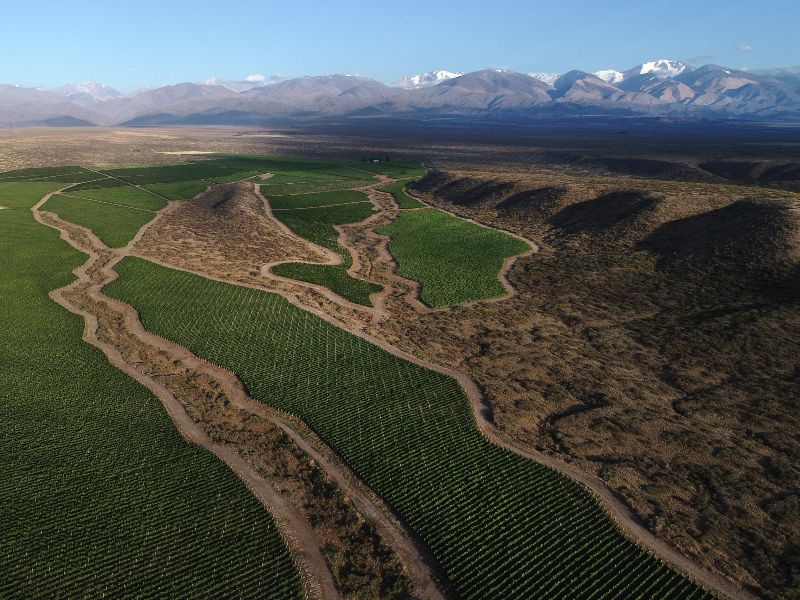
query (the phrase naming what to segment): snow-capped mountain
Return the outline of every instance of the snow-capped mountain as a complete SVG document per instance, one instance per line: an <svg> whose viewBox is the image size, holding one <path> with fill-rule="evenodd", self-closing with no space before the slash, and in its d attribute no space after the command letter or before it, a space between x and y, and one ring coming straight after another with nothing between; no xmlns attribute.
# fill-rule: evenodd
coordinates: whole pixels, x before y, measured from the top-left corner
<svg viewBox="0 0 800 600"><path fill-rule="evenodd" d="M527 74L528 76L539 80L551 85L562 75L560 74L555 74L539 73L533 72Z"/></svg>
<svg viewBox="0 0 800 600"><path fill-rule="evenodd" d="M202 85L221 86L237 92L242 92L274 83L273 81L265 82L263 77L258 76L254 76L238 81L225 81L215 77L203 81L197 82Z"/></svg>
<svg viewBox="0 0 800 600"><path fill-rule="evenodd" d="M41 91L49 91L74 100L81 98L86 99L90 98L96 102L100 102L119 97L123 94L107 85L93 82L78 84L69 84L60 86L52 89L38 88Z"/></svg>
<svg viewBox="0 0 800 600"><path fill-rule="evenodd" d="M614 84L623 81L624 77L624 73L611 69L607 70L603 70L591 73L607 83Z"/></svg>
<svg viewBox="0 0 800 600"><path fill-rule="evenodd" d="M332 117L368 119L423 117L513 120L590 116L595 117L624 115L674 118L739 119L790 122L800 122L800 67L758 73L709 64L696 68L676 61L660 60L644 63L626 71L607 70L590 73L575 69L560 76L538 72L526 74L495 68L464 74L440 71L400 79L393 87L365 77L345 75L306 76L280 81L254 74L236 83L213 78L200 83L185 83L151 89L143 88L124 95L106 85L93 83L64 85L52 90L0 84L0 127L119 125L262 125Z"/></svg>
<svg viewBox="0 0 800 600"><path fill-rule="evenodd" d="M694 68L684 63L665 59L644 63L625 72L623 77L626 79L633 76L640 75L648 75L657 77L663 79L673 78L685 72L694 70Z"/></svg>
<svg viewBox="0 0 800 600"><path fill-rule="evenodd" d="M671 79L684 73L693 71L694 68L682 62L665 59L661 59L655 61L643 63L631 69L621 72L614 69L601 70L591 73L607 83L614 85L619 84L634 77L643 76L653 77L661 79Z"/></svg>
<svg viewBox="0 0 800 600"><path fill-rule="evenodd" d="M460 72L452 72L441 70L418 75L403 77L388 86L406 89L415 89L437 85L442 82L451 79L464 75L466 73Z"/></svg>

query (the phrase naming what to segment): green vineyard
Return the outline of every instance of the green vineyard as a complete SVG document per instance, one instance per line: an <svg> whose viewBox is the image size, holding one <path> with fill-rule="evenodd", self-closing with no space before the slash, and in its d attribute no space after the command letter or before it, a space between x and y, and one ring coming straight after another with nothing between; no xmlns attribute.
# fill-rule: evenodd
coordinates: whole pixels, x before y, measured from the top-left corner
<svg viewBox="0 0 800 600"><path fill-rule="evenodd" d="M417 161L404 161L390 160L379 162L367 161L351 162L347 164L353 168L378 174L383 174L395 179L401 179L411 177L417 177L425 174L425 168Z"/></svg>
<svg viewBox="0 0 800 600"><path fill-rule="evenodd" d="M57 213L63 220L89 228L107 245L112 248L124 247L133 239L141 228L157 216L154 212L144 210L113 205L95 201L59 195L53 195L39 210Z"/></svg>
<svg viewBox="0 0 800 600"><path fill-rule="evenodd" d="M265 194L271 206L275 210L285 210L303 208L311 208L334 205L347 204L352 204L362 202L369 202L368 196L362 192L354 191L333 191L308 194L293 194L289 195Z"/></svg>
<svg viewBox="0 0 800 600"><path fill-rule="evenodd" d="M421 300L432 307L440 307L504 296L508 293L498 278L506 258L531 250L530 244L502 232L486 228L434 209L403 213L389 225L379 228L377 232L390 237L389 249L399 264L398 274L422 284Z"/></svg>
<svg viewBox="0 0 800 600"><path fill-rule="evenodd" d="M58 231L37 223L29 209L46 194L62 187L63 183L2 183L0 191L0 237L0 411L0 599L13 600L40 598L240 598L302 599L305 595L300 575L271 515L227 466L211 454L183 440L158 398L112 365L101 351L83 341L84 320L56 304L47 294L75 280L71 272L88 258L60 239Z"/></svg>
<svg viewBox="0 0 800 600"><path fill-rule="evenodd" d="M69 192L71 196L97 200L114 204L118 204L153 211L158 211L167 206L167 202L161 198L140 188L127 186L129 187L121 187L101 189L90 189L80 192Z"/></svg>
<svg viewBox="0 0 800 600"><path fill-rule="evenodd" d="M281 183L273 178L263 179L256 179L252 181L261 184L261 193L268 197L278 195L310 194L314 193L347 190L366 186L372 184L372 181L368 181L352 179L338 180L327 180L308 182L297 182Z"/></svg>
<svg viewBox="0 0 800 600"><path fill-rule="evenodd" d="M467 395L456 380L399 358L289 303L279 295L204 279L129 257L117 266L122 277L107 287L107 293L136 307L149 331L183 345L199 356L240 375L254 399L302 418L339 453L362 479L391 504L430 546L463 600L495 598L580 599L705 599L713 596L632 543L586 489L557 472L492 444L479 432Z"/></svg>
<svg viewBox="0 0 800 600"><path fill-rule="evenodd" d="M188 200L204 192L209 188L209 184L204 181L198 181L188 180L168 183L154 184L149 183L143 186L150 191L170 200Z"/></svg>
<svg viewBox="0 0 800 600"><path fill-rule="evenodd" d="M339 265L318 265L298 263L285 263L274 266L272 270L276 275L323 286L354 303L366 306L373 306L369 298L370 294L381 292L385 288L376 284L351 277L346 271L353 265L351 253L338 244L339 233L332 226L364 221L372 215L374 206L363 193L350 191L334 192L296 196L274 196L280 206L292 206L295 202L305 206L317 204L312 208L301 208L276 210L273 214L296 234L314 243L334 251L342 257L343 262ZM338 204L343 199L346 203ZM325 204L336 204L331 206Z"/></svg>
<svg viewBox="0 0 800 600"><path fill-rule="evenodd" d="M404 191L405 186L416 180L414 178L395 181L395 182L377 189L392 194L401 209L410 209L425 208L425 204L414 198L407 195Z"/></svg>

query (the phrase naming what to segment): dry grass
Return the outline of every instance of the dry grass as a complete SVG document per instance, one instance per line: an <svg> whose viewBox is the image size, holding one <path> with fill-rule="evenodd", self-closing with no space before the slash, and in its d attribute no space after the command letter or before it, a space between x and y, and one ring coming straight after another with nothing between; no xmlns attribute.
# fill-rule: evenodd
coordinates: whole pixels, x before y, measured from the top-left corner
<svg viewBox="0 0 800 600"><path fill-rule="evenodd" d="M215 186L195 200L180 201L156 224L151 227L137 246L137 253L142 256L151 256L183 268L223 275L236 279L260 278L261 265L272 260L304 260L324 262L325 257L298 238L285 234L275 222L267 218L261 199L256 194L251 183L233 183Z"/></svg>
<svg viewBox="0 0 800 600"><path fill-rule="evenodd" d="M342 597L351 600L407 597L412 587L406 569L398 556L386 543L374 525L365 518L332 478L281 429L264 418L238 408L230 402L219 382L210 376L182 364L167 353L144 342L128 330L124 317L104 303L95 301L87 292L85 284L65 294L72 304L98 317L98 339L114 346L134 368L168 388L183 405L188 415L211 440L239 454L248 461L292 503L309 522ZM87 273L96 280L102 267L111 257L111 253L101 250L99 259ZM87 248L91 248L89 240L77 232L72 237Z"/></svg>
<svg viewBox="0 0 800 600"><path fill-rule="evenodd" d="M239 182L231 184L213 186L210 191L193 200L178 202L164 214L160 221L150 228L136 247L134 254L195 272L235 282L283 291L296 295L309 307L324 310L347 322L362 324L362 315L357 311L336 305L323 295L302 285L271 280L262 276L260 267L269 262L285 260L305 260L324 263L327 259L302 238L285 234L274 221L268 218L261 200L250 183Z"/></svg>
<svg viewBox="0 0 800 600"><path fill-rule="evenodd" d="M736 137L670 136L631 135L513 132L490 143L486 135L453 132L367 133L321 128L277 132L285 137L243 135L235 128L33 130L0 132L0 169L52 165L175 161L176 156L156 152L188 150L357 158L365 153L420 158L446 172L427 177L420 188L432 201L470 217L526 235L543 246L540 254L521 260L508 277L522 295L508 301L421 315L403 298L412 288L399 283L379 251L381 242L364 228L347 227L350 244L361 253L362 274L398 290L386 301L390 316L379 326L299 285L285 288L310 306L320 308L422 357L468 371L486 389L500 427L518 441L564 457L601 476L624 495L655 532L698 561L769 598L800 599L800 424L797 410L800 337L797 212L786 211L798 198L771 188L798 189L797 180L759 180L768 168L799 161L797 149L774 132ZM185 204L145 238L142 251L239 282L278 285L251 274L255 265L306 249L283 245L250 198L227 214L213 214L212 206ZM699 167L718 156L741 163L723 178ZM226 408L210 400L202 418L229 420Z"/></svg>
<svg viewBox="0 0 800 600"><path fill-rule="evenodd" d="M731 186L578 178L557 174L502 176L463 172L435 174L416 186L429 200L470 217L522 233L542 243L542 253L520 261L509 277L522 296L507 302L421 316L397 315L382 327L384 337L430 359L469 371L487 390L498 425L517 441L569 458L601 476L624 495L655 532L700 562L771 598L800 598L796 550L800 535L800 455L796 435L800 428L796 400L800 395L800 308L797 304L800 215L790 208L798 198L785 192L747 189Z"/></svg>

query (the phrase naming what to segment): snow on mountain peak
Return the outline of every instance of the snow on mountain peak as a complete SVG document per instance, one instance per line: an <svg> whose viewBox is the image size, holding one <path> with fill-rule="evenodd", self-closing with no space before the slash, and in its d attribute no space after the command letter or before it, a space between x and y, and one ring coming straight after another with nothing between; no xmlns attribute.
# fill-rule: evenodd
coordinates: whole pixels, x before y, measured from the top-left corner
<svg viewBox="0 0 800 600"><path fill-rule="evenodd" d="M660 78L671 78L681 74L686 69L686 65L678 61L672 61L663 59L652 62L644 63L640 69L640 74L652 73L654 75Z"/></svg>
<svg viewBox="0 0 800 600"><path fill-rule="evenodd" d="M533 72L528 74L528 76L542 81L547 84L551 85L562 75L558 74L537 73Z"/></svg>
<svg viewBox="0 0 800 600"><path fill-rule="evenodd" d="M618 83L624 80L624 73L611 69L603 70L591 73L607 83L612 84Z"/></svg>
<svg viewBox="0 0 800 600"><path fill-rule="evenodd" d="M122 96L118 91L103 84L92 82L77 84L68 84L47 90L58 94L67 97L80 94L91 96L93 100L98 102ZM43 86L38 90L46 90Z"/></svg>
<svg viewBox="0 0 800 600"><path fill-rule="evenodd" d="M198 82L200 85L221 86L240 93L254 88L272 84L276 81L265 82L264 78L260 75L255 76L250 76L242 80L228 81L213 77L209 79Z"/></svg>
<svg viewBox="0 0 800 600"><path fill-rule="evenodd" d="M452 72L439 70L418 75L403 77L391 84L390 87L398 87L406 89L412 89L436 85L444 81L465 75L461 72Z"/></svg>

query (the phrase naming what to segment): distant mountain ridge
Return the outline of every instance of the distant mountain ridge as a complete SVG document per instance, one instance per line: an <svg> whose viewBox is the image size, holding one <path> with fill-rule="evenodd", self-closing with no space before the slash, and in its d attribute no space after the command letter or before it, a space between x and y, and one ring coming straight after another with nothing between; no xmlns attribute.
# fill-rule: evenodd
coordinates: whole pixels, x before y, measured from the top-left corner
<svg viewBox="0 0 800 600"><path fill-rule="evenodd" d="M392 83L389 87L396 87L406 89L414 89L436 85L444 81L465 75L465 72L452 72L439 70L418 75L403 77Z"/></svg>
<svg viewBox="0 0 800 600"><path fill-rule="evenodd" d="M733 119L785 121L800 121L800 68L765 71L739 71L711 64L696 68L679 61L657 60L621 72L612 69L589 73L577 70L564 74L531 73L523 74L505 69L487 69L470 73L436 71L402 78L389 85L359 75L327 75L266 82L262 76L252 76L242 81L222 81L217 79L140 90L127 96L108 86L92 82L45 89L0 84L0 127L183 124L256 125L327 118L426 118L518 120L557 118L643 116L670 118Z"/></svg>

